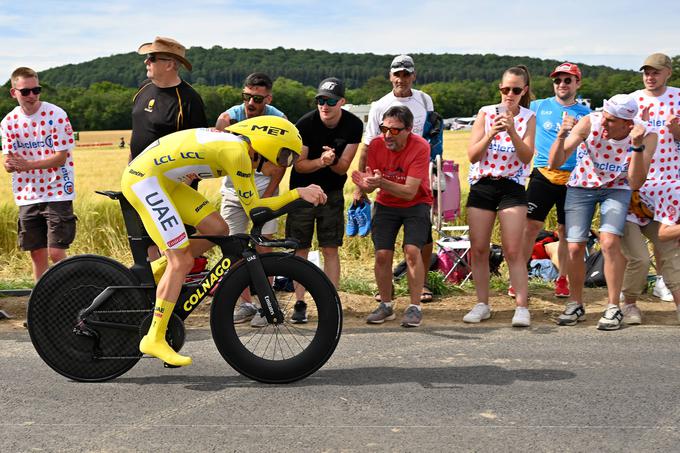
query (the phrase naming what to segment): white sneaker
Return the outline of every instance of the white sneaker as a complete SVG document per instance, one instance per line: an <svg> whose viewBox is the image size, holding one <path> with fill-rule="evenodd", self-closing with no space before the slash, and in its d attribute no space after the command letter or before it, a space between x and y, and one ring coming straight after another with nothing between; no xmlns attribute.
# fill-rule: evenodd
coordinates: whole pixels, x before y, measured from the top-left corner
<svg viewBox="0 0 680 453"><path fill-rule="evenodd" d="M463 321L467 323L479 323L483 320L489 319L491 316L491 311L489 305L484 303L478 303L463 317Z"/></svg>
<svg viewBox="0 0 680 453"><path fill-rule="evenodd" d="M625 324L630 325L641 325L641 312L639 308L638 308L636 304L623 304L623 308L622 310L624 318L623 320Z"/></svg>
<svg viewBox="0 0 680 453"><path fill-rule="evenodd" d="M511 323L513 327L530 327L530 313L527 307L517 307L516 309Z"/></svg>
<svg viewBox="0 0 680 453"><path fill-rule="evenodd" d="M607 308L598 322L597 329L600 330L617 330L621 327L621 323L623 319L623 314L619 308L619 307L614 305Z"/></svg>
<svg viewBox="0 0 680 453"><path fill-rule="evenodd" d="M673 301L673 297L671 292L666 286L663 280L663 276L657 276L653 291L653 295L659 298L663 301L669 302Z"/></svg>
<svg viewBox="0 0 680 453"><path fill-rule="evenodd" d="M251 320L250 325L252 327L260 328L262 327L266 327L269 325L267 320L263 313L261 313L259 309L258 311L253 317Z"/></svg>

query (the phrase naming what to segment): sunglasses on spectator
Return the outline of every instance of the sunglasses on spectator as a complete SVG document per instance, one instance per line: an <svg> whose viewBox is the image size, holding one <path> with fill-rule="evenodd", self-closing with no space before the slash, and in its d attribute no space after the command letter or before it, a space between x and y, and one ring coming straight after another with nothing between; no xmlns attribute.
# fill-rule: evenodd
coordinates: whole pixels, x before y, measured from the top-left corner
<svg viewBox="0 0 680 453"><path fill-rule="evenodd" d="M28 96L31 92L32 94L37 95L41 93L42 87L38 86L31 88L27 88L17 89L16 91L20 92L22 96Z"/></svg>
<svg viewBox="0 0 680 453"><path fill-rule="evenodd" d="M379 128L382 134L386 134L389 130L390 135L395 136L402 132L402 131L406 129L406 127L399 128L395 127L388 127L381 124Z"/></svg>
<svg viewBox="0 0 680 453"><path fill-rule="evenodd" d="M158 56L155 54L148 54L145 59L152 63L154 63L158 60L167 61L172 61L172 58L166 58Z"/></svg>
<svg viewBox="0 0 680 453"><path fill-rule="evenodd" d="M248 102L252 99L256 104L261 104L267 96L258 95L254 95L249 93L242 93L242 98L244 102Z"/></svg>
<svg viewBox="0 0 680 453"><path fill-rule="evenodd" d="M516 95L520 95L522 92L524 88L516 87L503 87L499 89L500 91L503 95L508 95L512 90L512 93Z"/></svg>
<svg viewBox="0 0 680 453"><path fill-rule="evenodd" d="M572 82L572 78L570 77L565 77L564 79L560 78L557 78L553 79L553 83L556 85L560 85L563 81L565 85L570 85Z"/></svg>
<svg viewBox="0 0 680 453"><path fill-rule="evenodd" d="M316 97L316 101L318 105L322 106L326 104L331 107L332 107L336 106L339 101L339 99L335 99L318 97L317 99Z"/></svg>

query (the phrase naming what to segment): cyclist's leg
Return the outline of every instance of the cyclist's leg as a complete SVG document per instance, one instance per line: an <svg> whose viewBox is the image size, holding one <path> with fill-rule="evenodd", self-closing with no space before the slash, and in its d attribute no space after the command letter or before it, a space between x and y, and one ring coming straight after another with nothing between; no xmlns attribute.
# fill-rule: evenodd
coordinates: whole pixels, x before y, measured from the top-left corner
<svg viewBox="0 0 680 453"><path fill-rule="evenodd" d="M157 289L153 320L148 332L140 343L140 351L154 356L172 365L183 366L191 364L191 358L179 355L166 342L165 333L183 282L193 263L193 259L182 217L176 206L184 204L184 200L171 198L169 194L178 186L183 184L174 182L162 177L150 177L129 184L122 184L123 192L128 200L137 211L150 237L166 255L167 268L160 280Z"/></svg>

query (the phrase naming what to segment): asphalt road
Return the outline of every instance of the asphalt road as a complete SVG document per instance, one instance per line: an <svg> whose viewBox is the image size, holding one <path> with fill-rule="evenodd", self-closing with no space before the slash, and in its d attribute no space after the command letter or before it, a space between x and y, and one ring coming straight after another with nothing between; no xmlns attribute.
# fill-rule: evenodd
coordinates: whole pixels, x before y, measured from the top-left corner
<svg viewBox="0 0 680 453"><path fill-rule="evenodd" d="M267 386L242 378L223 362L206 330L191 330L184 351L195 359L191 368L168 370L152 359L145 359L124 376L108 383L88 384L70 382L47 367L36 354L25 332L0 333L0 448L3 452L30 451L489 451L677 451L680 446L680 383L679 348L680 327L640 327L600 333L592 325L567 328L544 326L521 330L504 327L450 327L402 329L379 326L347 329L334 356L324 368L306 380L287 386Z"/></svg>

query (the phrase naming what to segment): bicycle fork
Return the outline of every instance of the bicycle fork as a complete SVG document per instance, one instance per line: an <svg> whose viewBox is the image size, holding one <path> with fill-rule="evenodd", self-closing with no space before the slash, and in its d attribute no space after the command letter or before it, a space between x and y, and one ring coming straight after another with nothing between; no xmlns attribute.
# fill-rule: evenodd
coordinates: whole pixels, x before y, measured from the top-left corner
<svg viewBox="0 0 680 453"><path fill-rule="evenodd" d="M264 271L261 261L256 253L250 250L246 250L242 254L246 262L246 265L250 275L251 280L251 284L259 298L262 311L269 324L281 324L284 320L284 315L281 310L272 287Z"/></svg>

